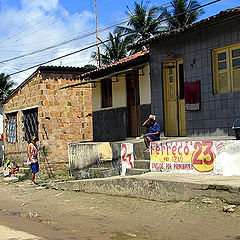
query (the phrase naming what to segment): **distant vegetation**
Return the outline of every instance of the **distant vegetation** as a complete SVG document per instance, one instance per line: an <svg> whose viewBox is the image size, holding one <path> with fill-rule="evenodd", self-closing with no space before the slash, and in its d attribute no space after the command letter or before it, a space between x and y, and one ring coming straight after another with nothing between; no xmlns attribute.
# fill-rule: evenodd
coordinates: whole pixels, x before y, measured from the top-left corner
<svg viewBox="0 0 240 240"><path fill-rule="evenodd" d="M0 100L1 102L7 98L7 97L12 91L11 89L15 84L11 79L9 75L7 75L4 73L0 73Z"/></svg>
<svg viewBox="0 0 240 240"><path fill-rule="evenodd" d="M200 5L197 1L193 0L173 0L170 4L170 11L166 8L161 7L150 7L150 2L145 2L141 1L140 3L134 2L134 6L132 11L127 5L126 14L129 20L125 26L118 26L115 30L113 34L109 32L109 41L106 45L101 39L99 40L102 42L101 51L104 52L100 54L100 62L102 66L115 62L122 58L148 47L148 46L139 47L136 49L127 52L127 46L131 45L160 34L169 30L184 27L198 20L199 16L205 12L201 9L199 9ZM91 57L95 62L97 59L97 53L94 51Z"/></svg>

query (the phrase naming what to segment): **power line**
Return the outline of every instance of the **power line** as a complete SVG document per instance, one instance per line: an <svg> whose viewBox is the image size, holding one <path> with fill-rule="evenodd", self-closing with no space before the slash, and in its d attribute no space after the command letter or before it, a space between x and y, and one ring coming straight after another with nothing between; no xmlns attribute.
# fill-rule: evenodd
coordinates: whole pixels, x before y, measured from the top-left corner
<svg viewBox="0 0 240 240"><path fill-rule="evenodd" d="M66 17L58 19L50 24L44 25L43 27L39 28L37 32L39 32L47 27L51 26L59 22L65 18ZM18 42L18 41L27 37L31 35L37 31L32 31L34 32L30 32L30 33L23 36L24 37L19 38L12 42L15 43L13 42ZM73 14L78 12L83 9L81 8L71 14ZM2 45L4 46L0 46L2 47L6 47L8 45Z"/></svg>
<svg viewBox="0 0 240 240"><path fill-rule="evenodd" d="M28 56L29 56L42 52L50 50L50 49L58 47L69 43L74 41L88 37L94 34L95 34L95 30L91 30L93 31L85 31L86 33L85 35L81 35L78 37L65 41L62 42L52 46L42 49L31 52L27 54L23 54L23 55L12 58L6 60L0 61L0 63L3 63L18 59ZM118 21L120 22L115 22L115 23L107 27L100 28L99 32L102 32L112 28L112 27L116 27L118 25L123 24L127 22L128 22L128 18L123 18L125 19Z"/></svg>
<svg viewBox="0 0 240 240"><path fill-rule="evenodd" d="M87 34L83 35L82 35L78 37L65 41L49 47L42 49L31 52L27 54L25 54L15 57L1 61L0 62L1 63L3 63L11 61L22 58L28 56L29 56L42 52L58 47L69 43L74 41L88 37L94 34L95 34L95 30L92 31ZM124 20L124 21L116 23L112 25L101 29L101 31L105 31L111 28L117 26L115 25L126 23L127 21L128 20Z"/></svg>
<svg viewBox="0 0 240 240"><path fill-rule="evenodd" d="M10 41L10 45L11 44L15 42L28 36L32 34L33 33L35 33L33 32L30 34L26 35L22 38L18 39L11 43ZM169 2L162 5L163 6L168 5L168 6L164 8L172 7L168 4L171 2ZM92 4L92 0L90 0L91 2L91 8L93 14ZM5 47L7 47L7 45L3 45L5 46L0 46L0 48ZM46 27L46 26L45 26L40 29L40 30ZM51 25L55 23L57 22L55 22L51 24ZM15 47L16 47L16 45L12 46ZM24 32L23 30L21 33ZM78 9L77 13L79 11ZM59 20L57 20L58 23ZM71 34L74 35L76 34ZM125 19L127 19L126 17ZM42 22L44 22L43 20ZM50 25L46 25L48 26ZM49 42L49 39L48 40Z"/></svg>
<svg viewBox="0 0 240 240"><path fill-rule="evenodd" d="M59 11L45 18L41 21L37 22L37 24L41 24L42 23L48 19L54 17L56 13L58 14L62 12L66 11L65 7L64 10ZM37 17L32 20L30 20L23 24L19 25L16 26L11 29L13 29L18 27L19 29L19 27L29 23L33 23L33 21L38 19L42 16L45 16L44 12L42 15L41 13L41 15ZM16 34L12 35L13 36L7 38L5 41L1 42L1 44L11 39L17 35ZM76 6L79 2L80 1L76 1L72 6ZM26 30L19 32L20 34L28 30L27 28Z"/></svg>
<svg viewBox="0 0 240 240"><path fill-rule="evenodd" d="M11 77L11 75L15 75L19 73L24 72L31 69L38 67L42 65L49 64L47 63L53 62L62 58L64 58L89 49L105 43L110 41L110 39L106 39L106 40L99 42L101 43L96 43L83 48L78 50L64 55L56 58L54 58L45 62L43 62L39 64L32 66L22 70L9 74ZM174 15L177 16L190 12L191 12L196 10L210 5L219 2L223 0L216 0L214 1L213 1L195 8L190 10L185 11L181 13ZM164 22L172 18L170 16L169 18L165 18L159 21L160 22ZM126 34L122 34L121 37L128 35L130 34L128 33L124 33Z"/></svg>

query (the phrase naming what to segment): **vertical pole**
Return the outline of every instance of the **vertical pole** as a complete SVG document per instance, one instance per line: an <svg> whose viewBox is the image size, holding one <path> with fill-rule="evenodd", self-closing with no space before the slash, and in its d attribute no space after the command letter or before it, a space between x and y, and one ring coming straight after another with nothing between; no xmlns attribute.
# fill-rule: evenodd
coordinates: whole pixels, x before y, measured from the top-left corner
<svg viewBox="0 0 240 240"><path fill-rule="evenodd" d="M98 35L98 24L97 19L98 21L97 16L97 0L95 0L95 13L96 29L96 44L100 43L99 42ZM97 62L97 67L99 68L101 67L100 62L100 52L99 45L96 45Z"/></svg>

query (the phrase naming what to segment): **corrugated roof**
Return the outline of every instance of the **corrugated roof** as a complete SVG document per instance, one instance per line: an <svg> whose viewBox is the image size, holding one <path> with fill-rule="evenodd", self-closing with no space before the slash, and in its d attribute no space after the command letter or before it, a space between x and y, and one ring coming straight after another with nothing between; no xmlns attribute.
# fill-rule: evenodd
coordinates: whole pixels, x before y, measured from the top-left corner
<svg viewBox="0 0 240 240"><path fill-rule="evenodd" d="M228 9L224 11L219 12L217 15L211 16L198 22L190 24L183 28L180 28L169 31L156 36L151 38L149 38L131 46L129 47L132 48L133 48L140 45L145 45L156 41L157 40L174 37L178 35L193 31L200 29L209 25L211 25L236 17L240 16L240 7L235 7L237 8Z"/></svg>
<svg viewBox="0 0 240 240"><path fill-rule="evenodd" d="M146 62L149 60L149 51L148 49L136 53L124 58L123 58L116 62L105 66L91 71L80 75L79 77L82 79L91 77L89 78L100 77L98 76L103 75L106 73L113 72L120 69L124 69L123 68L132 64L136 64Z"/></svg>

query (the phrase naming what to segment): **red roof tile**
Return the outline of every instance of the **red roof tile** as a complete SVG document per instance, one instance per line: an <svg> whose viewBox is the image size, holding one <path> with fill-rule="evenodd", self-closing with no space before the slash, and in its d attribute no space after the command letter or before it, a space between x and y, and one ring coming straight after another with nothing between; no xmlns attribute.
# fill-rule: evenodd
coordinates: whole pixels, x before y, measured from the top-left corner
<svg viewBox="0 0 240 240"><path fill-rule="evenodd" d="M149 55L149 50L147 49L148 50L144 50L131 55L127 57L123 58L116 62L105 66L100 68L95 69L91 71L80 75L80 78L83 79L87 77L91 77L93 75L99 74L105 72L105 70L110 70L114 71L115 69L120 67L121 66L125 66L132 62L136 60L138 60L142 58L150 56Z"/></svg>

